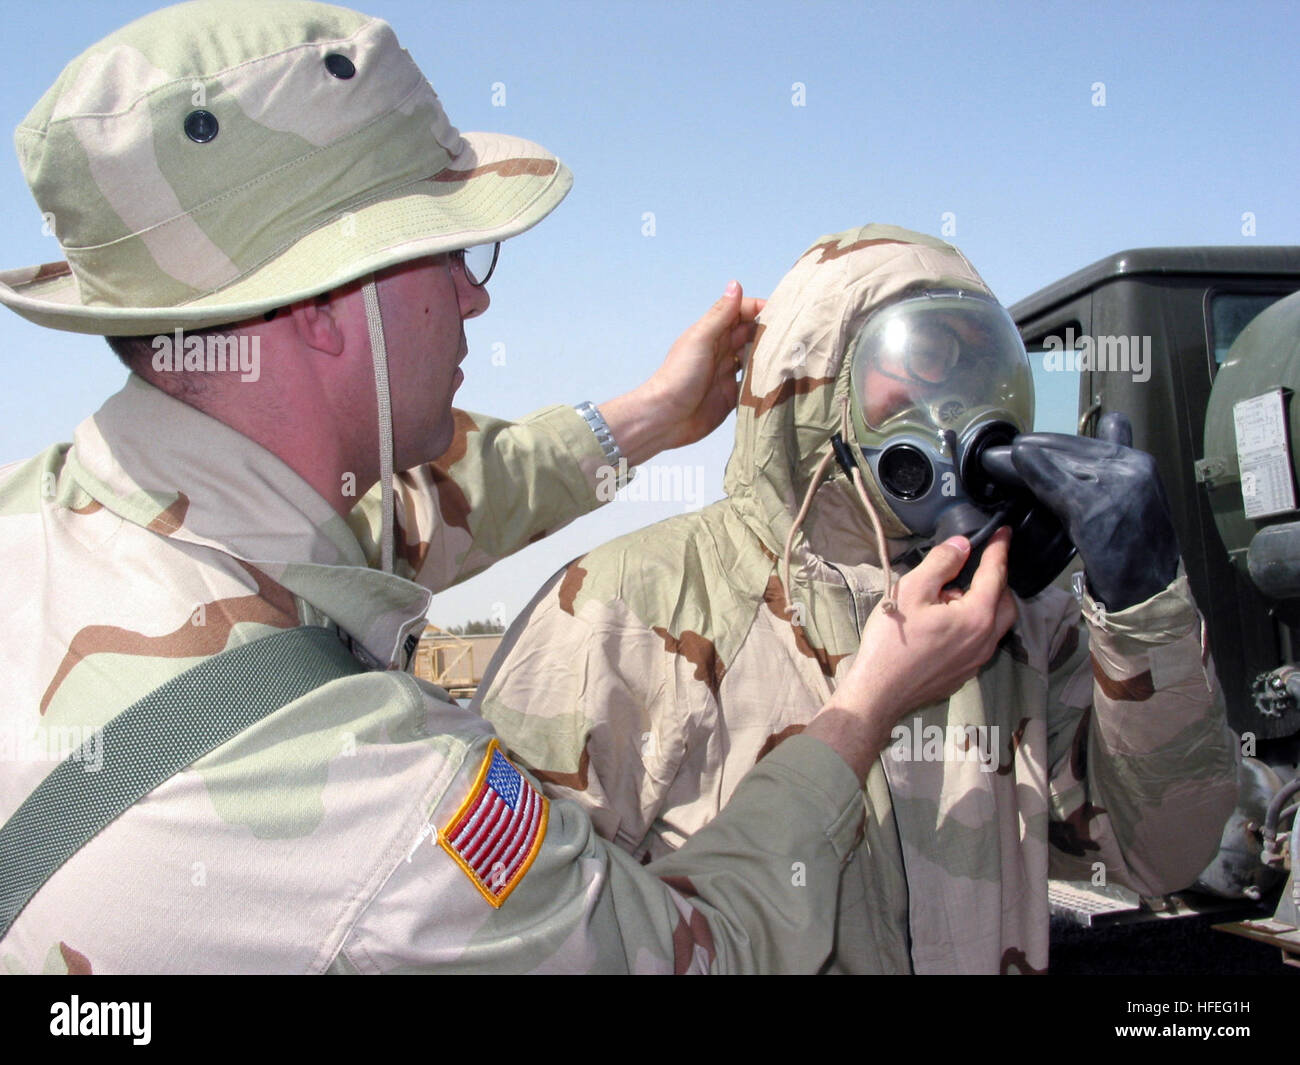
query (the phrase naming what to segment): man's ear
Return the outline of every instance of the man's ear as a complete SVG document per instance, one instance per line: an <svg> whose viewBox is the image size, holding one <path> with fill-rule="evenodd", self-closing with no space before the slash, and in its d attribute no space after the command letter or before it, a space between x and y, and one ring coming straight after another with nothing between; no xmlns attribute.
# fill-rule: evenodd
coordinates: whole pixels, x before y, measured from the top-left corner
<svg viewBox="0 0 1300 1065"><path fill-rule="evenodd" d="M332 295L328 293L294 303L287 311L298 337L305 345L328 355L338 355L342 353L345 345L344 336L336 318Z"/></svg>

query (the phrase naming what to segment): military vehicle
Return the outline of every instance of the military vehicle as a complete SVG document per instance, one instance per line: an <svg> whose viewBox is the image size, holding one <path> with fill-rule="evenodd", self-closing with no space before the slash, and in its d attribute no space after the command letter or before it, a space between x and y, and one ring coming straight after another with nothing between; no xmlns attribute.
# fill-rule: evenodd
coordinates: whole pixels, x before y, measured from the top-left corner
<svg viewBox="0 0 1300 1065"><path fill-rule="evenodd" d="M1300 801L1300 514L1296 472L1300 465L1300 404L1291 398L1300 387L1300 247L1227 246L1137 249L1114 254L1040 290L1010 308L1040 379L1078 374L1077 432L1091 436L1101 414L1123 410L1133 422L1134 445L1154 455L1167 492L1191 588L1204 616L1230 723L1242 743L1239 806L1223 832L1219 854L1191 890L1167 899L1141 899L1115 884L1052 882L1054 930L1060 917L1095 929L1208 911L1241 918L1217 927L1280 947L1284 963L1300 967L1300 834L1296 817Z"/></svg>

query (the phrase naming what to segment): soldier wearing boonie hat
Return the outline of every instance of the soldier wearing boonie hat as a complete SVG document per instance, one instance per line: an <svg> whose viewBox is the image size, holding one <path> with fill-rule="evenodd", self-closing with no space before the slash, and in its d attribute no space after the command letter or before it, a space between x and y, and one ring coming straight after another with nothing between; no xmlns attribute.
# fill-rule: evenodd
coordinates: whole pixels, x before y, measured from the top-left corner
<svg viewBox="0 0 1300 1065"><path fill-rule="evenodd" d="M113 34L71 63L17 131L20 161L42 211L53 213L66 261L0 273L0 302L45 327L124 338L176 357L169 370L137 356L129 383L62 444L0 475L0 530L14 563L0 569L0 596L14 608L0 625L0 667L7 679L0 724L0 952L14 971L813 970L828 954L840 866L861 833L860 781L890 720L976 666L970 654L886 690L859 677L828 714L753 770L724 814L672 859L646 870L603 842L574 805L549 801L512 762L481 718L405 672L434 590L460 580L598 505L601 469L703 436L736 404L735 368L758 306L733 287L678 343L648 385L597 409L551 407L517 425L449 409L463 347L462 321L488 305L461 253L523 232L557 206L572 182L566 167L540 147L509 136L458 133L387 23L340 8L285 0L203 0L154 13ZM119 720L204 663L302 626L319 626L369 668L311 689L202 754L67 848L45 879L34 878L12 827L43 816L54 838L76 810L29 803L56 775L81 781L135 762ZM260 375L213 379L210 347L192 364L201 389L179 386L195 332L220 327L215 354L229 356L232 338L265 342ZM924 639L898 648L883 631L880 658L902 667L934 657ZM992 612L963 628L994 640ZM427 390L431 430L410 421ZM388 353L403 384L388 398ZM791 862L805 870L792 891Z"/></svg>
<svg viewBox="0 0 1300 1065"><path fill-rule="evenodd" d="M103 335L148 335L239 322L414 259L505 239L533 226L558 205L572 185L572 174L552 155L531 142L500 134L459 133L449 122L432 88L386 22L323 6L238 0L221 5L181 4L135 22L70 64L18 129L15 138L22 167L42 212L54 216L67 261L1 273L0 301L39 325ZM384 337L376 316L370 334L378 374L383 374ZM233 29L256 27L256 45L250 47ZM214 33L194 32L203 18L214 19ZM368 304L375 300L373 282L366 283Z"/></svg>

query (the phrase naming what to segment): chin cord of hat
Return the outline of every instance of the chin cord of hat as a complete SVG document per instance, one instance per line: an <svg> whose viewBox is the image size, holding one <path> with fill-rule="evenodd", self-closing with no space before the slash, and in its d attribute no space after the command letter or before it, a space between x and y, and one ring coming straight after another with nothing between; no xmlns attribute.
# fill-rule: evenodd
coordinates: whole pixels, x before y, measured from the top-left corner
<svg viewBox="0 0 1300 1065"><path fill-rule="evenodd" d="M880 608L888 614L897 610L897 602L893 595L893 577L886 540L878 513L865 490L860 469L855 464L851 475L858 498L870 519L875 534L878 552L884 576L884 586ZM810 508L813 496L835 455L833 448L823 458L815 470L797 515L786 538L782 559L782 579L788 602L785 613L793 613L793 592L790 582L790 563L795 537L806 517ZM841 417L841 438L850 440L849 399L845 397L842 404Z"/></svg>
<svg viewBox="0 0 1300 1065"><path fill-rule="evenodd" d="M380 453L381 506L382 510L380 539L381 549L381 566L384 573L393 573L394 562L393 432L385 339L375 277L371 275L363 286L363 297L372 352L378 409L378 425Z"/></svg>

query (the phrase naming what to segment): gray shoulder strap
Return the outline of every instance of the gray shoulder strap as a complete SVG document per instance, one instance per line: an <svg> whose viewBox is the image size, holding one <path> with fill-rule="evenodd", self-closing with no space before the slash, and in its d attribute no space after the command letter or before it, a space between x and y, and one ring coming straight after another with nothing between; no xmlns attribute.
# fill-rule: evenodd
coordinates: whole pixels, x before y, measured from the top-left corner
<svg viewBox="0 0 1300 1065"><path fill-rule="evenodd" d="M111 720L102 730L102 766L95 772L85 772L81 749L56 766L0 829L0 939L45 881L88 841L149 791L274 711L334 679L364 671L331 630L319 627L298 627L267 636L209 658L150 692Z"/></svg>

